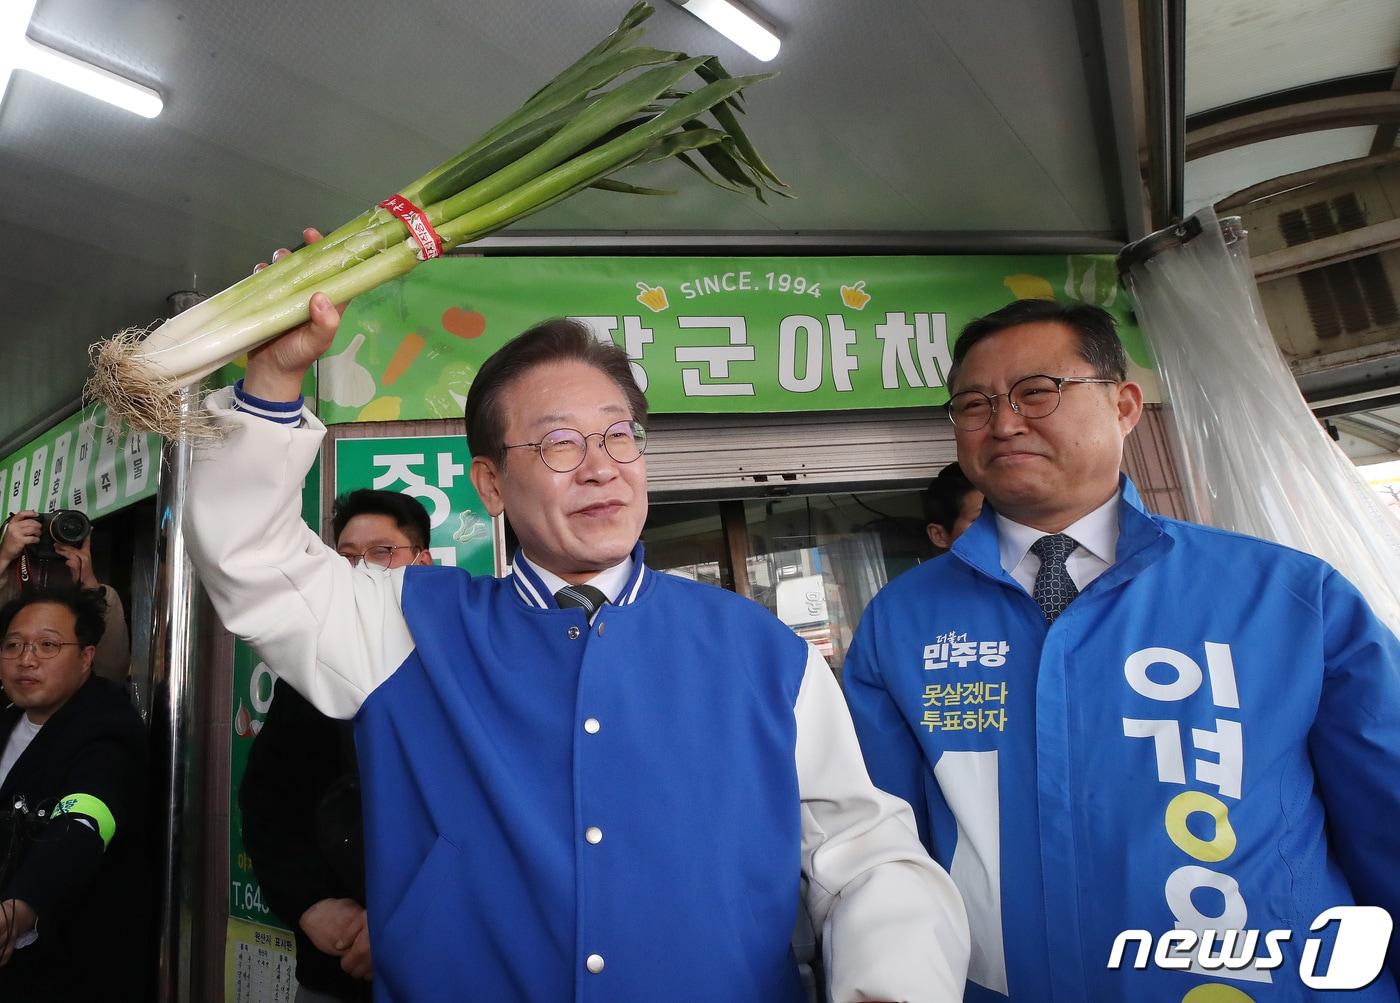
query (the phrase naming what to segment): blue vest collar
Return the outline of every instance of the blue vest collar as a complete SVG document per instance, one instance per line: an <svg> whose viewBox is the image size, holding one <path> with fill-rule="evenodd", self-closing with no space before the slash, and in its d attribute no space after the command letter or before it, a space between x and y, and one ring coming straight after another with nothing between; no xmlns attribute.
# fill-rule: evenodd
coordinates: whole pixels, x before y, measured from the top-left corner
<svg viewBox="0 0 1400 1003"><path fill-rule="evenodd" d="M522 602L529 607L541 609L559 609L554 596L528 562L515 561L509 579ZM641 593L648 576L653 573L644 567L644 545L639 540L631 554L633 565L631 574L618 596L615 605L621 606L633 604Z"/></svg>

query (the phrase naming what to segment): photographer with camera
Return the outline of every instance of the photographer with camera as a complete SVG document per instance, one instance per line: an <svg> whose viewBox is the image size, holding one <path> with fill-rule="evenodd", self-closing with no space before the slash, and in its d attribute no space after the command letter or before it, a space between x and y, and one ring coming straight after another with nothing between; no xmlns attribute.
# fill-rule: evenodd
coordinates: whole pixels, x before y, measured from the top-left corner
<svg viewBox="0 0 1400 1003"><path fill-rule="evenodd" d="M85 590L101 591L105 606L104 630L91 669L96 675L119 682L125 682L130 670L129 636L122 602L113 587L100 583L94 572L91 549L91 523L81 511L67 510L41 514L31 510L22 510L6 519L0 532L0 604L7 603L26 591L70 584Z"/></svg>

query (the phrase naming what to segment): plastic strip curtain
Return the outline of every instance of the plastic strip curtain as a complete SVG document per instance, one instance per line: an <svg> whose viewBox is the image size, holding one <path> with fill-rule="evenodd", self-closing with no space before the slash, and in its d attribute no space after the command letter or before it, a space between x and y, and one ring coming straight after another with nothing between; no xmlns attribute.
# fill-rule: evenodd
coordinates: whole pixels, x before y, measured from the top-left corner
<svg viewBox="0 0 1400 1003"><path fill-rule="evenodd" d="M1360 589L1378 615L1400 634L1400 525L1311 413L1273 339L1257 293L1243 229L1232 218L1223 224L1209 208L1193 216L1156 254L1132 253L1160 236L1155 235L1124 250L1125 281L1136 302L1139 322L1156 357L1174 420L1187 499L1198 521L1279 542L1327 560Z"/></svg>

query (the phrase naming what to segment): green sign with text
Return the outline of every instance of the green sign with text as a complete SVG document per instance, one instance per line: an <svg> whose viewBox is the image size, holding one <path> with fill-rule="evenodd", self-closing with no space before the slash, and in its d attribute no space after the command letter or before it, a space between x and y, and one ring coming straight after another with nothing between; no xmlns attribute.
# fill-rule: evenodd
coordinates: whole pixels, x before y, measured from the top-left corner
<svg viewBox="0 0 1400 1003"><path fill-rule="evenodd" d="M318 366L320 415L326 423L459 417L478 366L503 343L540 320L568 315L625 349L654 412L689 413L781 412L923 406L944 403L952 342L964 323L1021 297L1095 302L1115 315L1131 359L1142 368L1152 363L1108 256L933 256L697 258L637 257L543 258L446 258L428 262L405 277L353 300L333 348Z"/></svg>

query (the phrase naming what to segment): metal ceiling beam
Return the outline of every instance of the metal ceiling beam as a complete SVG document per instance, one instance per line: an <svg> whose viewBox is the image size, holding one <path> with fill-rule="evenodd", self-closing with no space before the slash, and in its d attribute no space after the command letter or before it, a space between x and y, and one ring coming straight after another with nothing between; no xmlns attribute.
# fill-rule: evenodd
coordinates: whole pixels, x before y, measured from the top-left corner
<svg viewBox="0 0 1400 1003"><path fill-rule="evenodd" d="M1154 230L1164 228L1181 219L1184 211L1184 163L1189 157L1186 152L1188 139L1185 121L1185 0L1142 0L1143 43L1149 136L1146 164Z"/></svg>
<svg viewBox="0 0 1400 1003"><path fill-rule="evenodd" d="M1253 257L1251 261L1256 280L1262 283L1348 260L1400 247L1400 219L1391 219L1383 222L1344 232Z"/></svg>
<svg viewBox="0 0 1400 1003"><path fill-rule="evenodd" d="M787 254L1004 254L1116 253L1126 240L1123 231L791 231L715 232L619 231L571 232L518 230L477 240L453 254L613 254L642 250L651 255L734 254L782 253Z"/></svg>
<svg viewBox="0 0 1400 1003"><path fill-rule="evenodd" d="M1400 162L1400 150L1393 149L1388 152L1326 164L1266 180L1241 190L1217 202L1215 208L1217 213L1225 213L1270 196L1304 187L1337 177L1366 171Z"/></svg>
<svg viewBox="0 0 1400 1003"><path fill-rule="evenodd" d="M1188 133L1186 137L1185 157L1188 161L1267 140L1317 131L1400 122L1400 92L1387 91L1320 99L1247 114L1212 124Z"/></svg>
<svg viewBox="0 0 1400 1003"><path fill-rule="evenodd" d="M1400 131L1400 127L1395 123L1379 125L1369 153L1375 155L1395 149L1397 135ZM1397 68L1390 85L1391 91L1400 91L1400 67Z"/></svg>
<svg viewBox="0 0 1400 1003"><path fill-rule="evenodd" d="M1400 436L1380 429L1356 417L1347 417L1337 416L1330 419L1336 428L1354 437L1370 443L1392 454L1400 452Z"/></svg>
<svg viewBox="0 0 1400 1003"><path fill-rule="evenodd" d="M1392 88L1393 72L1387 69L1316 81L1243 99L1197 112L1189 116L1186 123L1188 133L1225 121L1238 119L1254 113L1288 107L1322 99L1372 93L1382 93Z"/></svg>
<svg viewBox="0 0 1400 1003"><path fill-rule="evenodd" d="M1098 16L1107 84L1106 91L1112 117L1116 167L1121 191L1128 241L1137 240L1154 230L1150 201L1142 161L1142 151L1147 149L1148 122L1141 6L1140 0L1098 0Z"/></svg>

